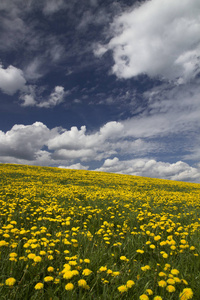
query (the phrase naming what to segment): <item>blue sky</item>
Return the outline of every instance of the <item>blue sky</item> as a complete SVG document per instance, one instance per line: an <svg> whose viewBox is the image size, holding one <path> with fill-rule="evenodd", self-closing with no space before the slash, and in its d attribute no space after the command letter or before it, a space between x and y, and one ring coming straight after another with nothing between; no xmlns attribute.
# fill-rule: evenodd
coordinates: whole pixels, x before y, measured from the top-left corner
<svg viewBox="0 0 200 300"><path fill-rule="evenodd" d="M77 1L57 0L1 0L0 6L0 163L12 163L94 170L200 183L200 24L200 0L154 0L146 1L122 0L118 1L88 0Z"/></svg>

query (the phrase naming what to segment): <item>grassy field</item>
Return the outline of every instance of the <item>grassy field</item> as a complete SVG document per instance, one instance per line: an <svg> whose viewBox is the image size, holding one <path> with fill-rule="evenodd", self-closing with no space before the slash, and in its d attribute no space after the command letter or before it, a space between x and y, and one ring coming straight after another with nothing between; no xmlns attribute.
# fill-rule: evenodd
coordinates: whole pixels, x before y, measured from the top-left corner
<svg viewBox="0 0 200 300"><path fill-rule="evenodd" d="M17 300L46 299L50 300L67 299L97 299L110 300L114 299L155 300L175 300L200 299L200 184L195 184L124 175L103 173L17 165L0 164L0 299Z"/></svg>

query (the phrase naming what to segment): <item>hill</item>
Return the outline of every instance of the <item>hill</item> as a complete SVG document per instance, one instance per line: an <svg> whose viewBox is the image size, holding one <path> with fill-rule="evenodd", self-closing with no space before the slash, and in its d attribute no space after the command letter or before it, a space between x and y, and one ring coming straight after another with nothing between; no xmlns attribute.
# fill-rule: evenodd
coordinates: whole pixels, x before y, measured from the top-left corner
<svg viewBox="0 0 200 300"><path fill-rule="evenodd" d="M3 299L106 299L136 299L145 300L178 299L182 300L191 299L200 300L200 287L198 283L200 279L199 238L200 216L200 184L196 184L126 175L76 170L20 165L0 164L0 248L1 252L0 267L0 292Z"/></svg>

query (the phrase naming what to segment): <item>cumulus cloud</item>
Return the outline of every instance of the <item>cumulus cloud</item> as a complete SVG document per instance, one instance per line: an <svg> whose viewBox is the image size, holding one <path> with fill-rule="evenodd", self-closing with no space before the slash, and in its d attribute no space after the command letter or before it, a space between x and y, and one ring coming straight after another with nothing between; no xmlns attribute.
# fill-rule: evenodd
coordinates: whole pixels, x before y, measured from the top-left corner
<svg viewBox="0 0 200 300"><path fill-rule="evenodd" d="M50 130L43 123L39 122L35 122L34 124L30 125L14 125L10 131L4 132L0 131L0 157L12 157L18 159L23 159L33 161L36 157L36 153L44 146L46 141L50 138Z"/></svg>
<svg viewBox="0 0 200 300"><path fill-rule="evenodd" d="M180 2L179 0L152 0L144 2L139 6L134 6L133 9L123 13L114 19L110 29L112 37L110 41L107 45L97 45L95 51L95 55L99 56L103 55L106 51L111 50L113 54L114 61L114 65L112 69L113 73L120 78L130 78L144 73L152 77L159 77L171 80L176 80L180 83L186 82L195 77L200 71L200 12L200 4L199 0L185 0Z"/></svg>
<svg viewBox="0 0 200 300"><path fill-rule="evenodd" d="M101 167L94 170L96 171L111 172L125 174L141 176L159 178L174 180L187 181L200 182L200 169L189 166L187 163L180 161L173 163L167 163L150 159L139 159L125 160L121 161L116 157L112 159L106 159Z"/></svg>
<svg viewBox="0 0 200 300"><path fill-rule="evenodd" d="M6 70L0 63L0 88L2 91L3 92L9 95L12 95L18 91L24 88L26 81L22 70L15 67L11 65L6 68Z"/></svg>
<svg viewBox="0 0 200 300"><path fill-rule="evenodd" d="M48 144L49 149L53 150L62 148L63 149L69 150L76 149L74 150L94 148L93 149L99 145L101 145L102 146L104 142L108 139L116 138L117 135L118 137L123 135L123 125L119 122L113 121L107 123L102 127L100 128L99 132L96 132L92 134L86 134L86 126L81 126L80 130L75 126L71 127L71 130L66 130L59 135L49 141Z"/></svg>
<svg viewBox="0 0 200 300"><path fill-rule="evenodd" d="M0 162L5 163L18 163L39 165L58 166L67 168L88 169L92 161L104 161L101 167L95 170L98 171L113 172L150 177L199 182L200 180L200 170L198 164L194 167L182 161L170 163L159 161L154 158L162 149L163 145L150 141L141 139L135 139L126 132L126 128L121 122L108 122L98 130L94 132L88 133L84 125L80 129L73 127L69 130L57 127L50 130L47 126L40 122L36 122L31 125L15 125L7 132L0 131ZM130 157L131 159L124 160L124 157ZM80 162L87 162L87 165L83 164ZM151 156L152 159L146 158ZM191 155L195 154L192 151Z"/></svg>

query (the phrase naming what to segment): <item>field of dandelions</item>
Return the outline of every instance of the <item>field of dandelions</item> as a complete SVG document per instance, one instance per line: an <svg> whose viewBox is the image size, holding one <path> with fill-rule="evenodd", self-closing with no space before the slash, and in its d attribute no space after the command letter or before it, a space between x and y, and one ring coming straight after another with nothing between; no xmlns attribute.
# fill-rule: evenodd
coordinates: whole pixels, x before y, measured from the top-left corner
<svg viewBox="0 0 200 300"><path fill-rule="evenodd" d="M195 184L124 175L77 170L67 170L56 168L38 167L19 165L0 164L0 300L28 300L95 299L109 300L116 299L153 300L200 300L200 184Z"/></svg>

